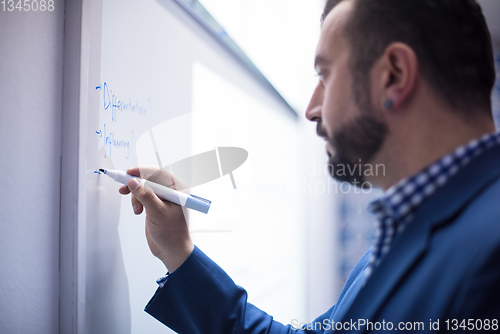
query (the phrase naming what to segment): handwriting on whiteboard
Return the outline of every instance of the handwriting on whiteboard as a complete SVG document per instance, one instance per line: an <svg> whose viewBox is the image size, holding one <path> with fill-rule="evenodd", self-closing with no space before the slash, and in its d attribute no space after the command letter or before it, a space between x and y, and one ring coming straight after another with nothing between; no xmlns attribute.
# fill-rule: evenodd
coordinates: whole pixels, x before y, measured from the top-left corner
<svg viewBox="0 0 500 334"><path fill-rule="evenodd" d="M124 98L114 94L112 89L110 89L108 84L105 81L103 84L96 87L97 90L102 90L103 98L103 102L104 110L107 111L107 110L111 111L111 120L116 123L117 119L117 111L122 112L128 112L135 113L141 115L145 115L149 109L145 106L140 104L138 100L131 97Z"/></svg>
<svg viewBox="0 0 500 334"><path fill-rule="evenodd" d="M110 158L115 150L120 150L127 153L126 154L125 158L128 159L130 155L130 141L133 139L134 135L133 131L130 131L130 139L116 136L114 132L107 132L106 124L104 124L103 130L95 131L100 137L103 141L106 153L105 156L106 158L109 154Z"/></svg>
<svg viewBox="0 0 500 334"><path fill-rule="evenodd" d="M130 146L134 136L134 132L131 126L131 118L136 122L140 120L136 117L146 116L151 106L151 99L147 98L142 98L147 103L141 103L139 98L125 96L120 96L112 90L107 82L103 82L102 84L96 87L96 91L100 91L102 100L101 107L101 122L100 129L94 132L99 135L100 143L105 149L104 157L111 157L114 155L127 159L130 157Z"/></svg>

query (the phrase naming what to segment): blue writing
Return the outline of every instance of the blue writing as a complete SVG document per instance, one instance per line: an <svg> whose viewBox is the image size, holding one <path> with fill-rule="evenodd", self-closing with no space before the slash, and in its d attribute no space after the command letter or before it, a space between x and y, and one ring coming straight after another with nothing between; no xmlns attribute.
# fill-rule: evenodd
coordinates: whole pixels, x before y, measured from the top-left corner
<svg viewBox="0 0 500 334"><path fill-rule="evenodd" d="M127 150L127 154L126 159L128 159L130 155L130 141L129 141L125 139L115 138L115 134L116 133L112 132L107 133L106 126L106 124L104 124L104 129L100 137L103 137L104 144L105 150L107 153L107 155L105 155L105 159L108 155L111 157L113 152L113 148L118 149L125 149ZM98 130L100 131L96 131L97 135L98 134L102 131ZM132 135L133 137L133 133L132 131Z"/></svg>
<svg viewBox="0 0 500 334"><path fill-rule="evenodd" d="M138 114L143 115L147 113L147 108L139 104L137 100L133 101L132 98L128 98L128 101L119 99L118 96L114 95L112 90L107 86L109 85L104 81L102 92L103 90L103 96L104 110L111 109L111 117L113 122L117 121L116 115L117 111L123 112L126 111Z"/></svg>

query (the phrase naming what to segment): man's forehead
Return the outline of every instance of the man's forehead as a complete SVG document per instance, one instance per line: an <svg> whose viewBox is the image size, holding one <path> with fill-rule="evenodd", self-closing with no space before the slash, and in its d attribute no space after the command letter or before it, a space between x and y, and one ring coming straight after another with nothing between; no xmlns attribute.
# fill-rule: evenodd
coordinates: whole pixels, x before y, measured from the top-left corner
<svg viewBox="0 0 500 334"><path fill-rule="evenodd" d="M332 48L342 42L342 31L345 25L354 2L350 0L344 0L334 7L326 17L321 28L321 32L316 54L322 59L327 58L327 54L332 51Z"/></svg>

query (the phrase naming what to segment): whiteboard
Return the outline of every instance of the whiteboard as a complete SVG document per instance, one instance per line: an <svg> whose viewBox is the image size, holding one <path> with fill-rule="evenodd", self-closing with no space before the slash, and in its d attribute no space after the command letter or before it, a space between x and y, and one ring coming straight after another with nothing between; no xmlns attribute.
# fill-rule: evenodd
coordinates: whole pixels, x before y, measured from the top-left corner
<svg viewBox="0 0 500 334"><path fill-rule="evenodd" d="M76 293L61 296L61 317L72 321L62 320L61 331L84 333L167 333L167 328L142 310L157 289L155 280L164 275L167 269L149 251L144 233L144 215L133 215L129 196L118 195L119 184L94 172L99 168L123 170L141 164L166 167L199 154L226 147L241 148L248 153L246 161L231 173L195 186L190 192L213 202L208 214L190 211L190 232L196 245L223 268L236 282L249 292L249 301L284 323L306 318L306 249L304 200L305 194L301 192L300 163L305 153L300 137L301 127L295 115L279 95L251 65L248 60L217 39L174 0L85 0L82 7L80 86L78 145L77 226L71 231L62 230L62 238L74 238L76 246L62 241L61 252L76 252L70 259L62 262L63 267L72 265L77 269L61 276L61 280L74 282Z"/></svg>

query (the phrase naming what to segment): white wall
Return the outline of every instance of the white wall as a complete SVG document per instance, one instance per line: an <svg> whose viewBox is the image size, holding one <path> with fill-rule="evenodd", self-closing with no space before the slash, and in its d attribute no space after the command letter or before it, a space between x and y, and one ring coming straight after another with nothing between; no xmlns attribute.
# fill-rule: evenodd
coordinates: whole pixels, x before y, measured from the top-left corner
<svg viewBox="0 0 500 334"><path fill-rule="evenodd" d="M10 334L39 333L58 333L59 301L59 211L62 96L64 1L55 1L55 10L51 12L0 11L0 173L3 177L0 196L1 209L0 214L0 333Z"/></svg>
<svg viewBox="0 0 500 334"><path fill-rule="evenodd" d="M318 79L314 70L314 61L316 45L319 39L320 29L320 19L326 0L198 0L220 24L275 87L298 113L302 118Z"/></svg>

